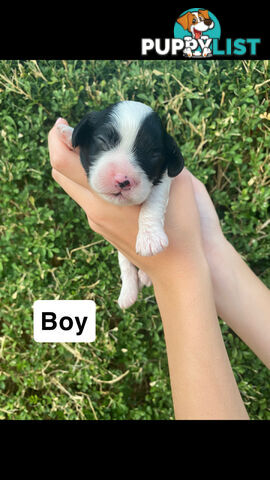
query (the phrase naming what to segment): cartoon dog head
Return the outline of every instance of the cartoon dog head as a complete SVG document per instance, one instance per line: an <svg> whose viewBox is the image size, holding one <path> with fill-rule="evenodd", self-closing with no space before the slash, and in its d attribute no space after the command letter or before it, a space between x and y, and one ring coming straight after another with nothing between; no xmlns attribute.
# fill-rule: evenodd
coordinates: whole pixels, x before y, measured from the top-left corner
<svg viewBox="0 0 270 480"><path fill-rule="evenodd" d="M182 16L177 19L177 22L186 30L192 33L193 39L194 37L197 41L206 30L214 28L214 23L209 17L208 10L200 10L192 12L188 12Z"/></svg>

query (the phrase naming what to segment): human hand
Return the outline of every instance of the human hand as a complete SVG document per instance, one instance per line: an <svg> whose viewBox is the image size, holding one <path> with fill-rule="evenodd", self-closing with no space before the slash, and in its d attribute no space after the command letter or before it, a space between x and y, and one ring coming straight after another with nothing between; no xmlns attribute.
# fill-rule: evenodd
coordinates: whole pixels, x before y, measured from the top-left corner
<svg viewBox="0 0 270 480"><path fill-rule="evenodd" d="M69 149L61 140L56 125L50 131L48 140L53 179L84 209L91 228L102 235L134 264L150 276L153 282L157 299L165 327L165 335L175 400L175 404L180 404L180 414L179 418L183 418L183 402L177 398L188 384L186 391L191 393L191 398L185 393L184 398L187 409L187 418L194 418L194 412L190 412L190 406L195 406L196 419L199 409L203 410L202 418L206 418L204 410L210 409L219 418L248 418L240 407L238 411L224 399L228 390L235 406L239 404L239 392L232 385L235 378L228 371L229 362L224 360L224 347L216 319L216 309L213 303L212 291L206 259L207 258L213 280L217 271L222 272L220 251L216 254L218 245L227 241L222 233L216 212L205 187L185 168L172 182L170 196L165 219L165 229L169 239L169 245L164 251L152 257L143 257L135 254L135 248L138 225L139 206L119 207L108 203L91 190L77 152ZM253 349L262 351L261 357L269 361L269 351L265 324L256 335L258 323L257 307L254 315L250 315L252 308L252 301L243 307L247 299L247 283L252 285L251 292L255 290L258 279L250 279L250 272L246 273L246 265L235 266L242 269L248 282L243 282L242 294L243 300L235 314L226 313L233 329L236 322L240 323L235 330L244 341L246 336L252 341L247 342ZM227 308L239 303L239 284L231 283L231 276L225 284L230 288L224 289L224 277L222 273L215 297L215 304L217 305L216 297L221 299ZM266 304L265 310L267 314L261 323L267 323L269 295L260 284L260 304ZM190 363L190 354L186 355L187 361L183 361L183 353L191 351L195 352ZM231 269L227 256L223 261L226 271ZM216 395L212 388L219 379L218 391L221 395ZM225 405L228 411L219 413L219 408ZM202 391L207 393L204 403L201 395ZM218 260L218 266L213 262L213 258ZM233 294L238 298L231 302ZM205 382L209 381L209 387L205 388ZM194 386L198 388L194 395ZM198 398L198 403L194 402L194 398ZM223 371L226 365L227 373ZM241 318L245 320L241 325ZM248 330L244 323L248 323ZM182 321L188 318L188 322ZM246 329L250 334L246 335Z"/></svg>
<svg viewBox="0 0 270 480"><path fill-rule="evenodd" d="M70 150L61 140L57 127L57 123L68 123L62 119L54 125L49 134L48 142L53 179L85 210L90 227L95 231L100 234L120 251L134 264L146 273L154 283L156 279L170 277L172 271L183 269L188 259L196 260L198 253L203 256L198 210L196 205L190 173L185 169L173 180L170 193L170 197L165 220L165 229L169 238L169 247L159 254L153 257L142 257L135 252L136 238L138 231L138 218L140 206L118 206L110 204L98 196L89 186L84 169L81 165L78 153Z"/></svg>

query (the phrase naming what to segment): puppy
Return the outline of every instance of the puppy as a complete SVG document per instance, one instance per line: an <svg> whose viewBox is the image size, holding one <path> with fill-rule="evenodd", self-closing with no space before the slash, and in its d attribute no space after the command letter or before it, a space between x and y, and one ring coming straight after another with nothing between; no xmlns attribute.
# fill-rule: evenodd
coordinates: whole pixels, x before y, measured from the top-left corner
<svg viewBox="0 0 270 480"><path fill-rule="evenodd" d="M182 16L177 19L177 21L184 29L189 31L192 35L195 40L199 40L201 38L206 38L202 35L208 30L214 28L214 23L209 16L208 10L203 10L199 9L198 11L188 12ZM204 48L202 52L202 56L207 57L205 56L210 56L213 54L209 48ZM193 55L191 48L186 48L183 53L190 57ZM194 56L200 56L200 52L199 54L195 52Z"/></svg>
<svg viewBox="0 0 270 480"><path fill-rule="evenodd" d="M184 161L180 151L175 141L165 130L158 115L148 106L142 103L133 101L123 101L110 106L102 111L94 111L85 115L74 130L70 127L60 123L57 128L62 139L70 148L80 147L80 159L86 173L90 187L104 199L116 205L142 205L140 210L138 233L136 243L136 253L145 256L155 255L162 251L168 244L168 239L164 229L164 217L168 201L172 178L178 175L184 167ZM118 256L122 282L121 292L118 301L120 308L128 308L136 301L139 290L143 285L151 285L151 281L147 275L136 267L118 251Z"/></svg>

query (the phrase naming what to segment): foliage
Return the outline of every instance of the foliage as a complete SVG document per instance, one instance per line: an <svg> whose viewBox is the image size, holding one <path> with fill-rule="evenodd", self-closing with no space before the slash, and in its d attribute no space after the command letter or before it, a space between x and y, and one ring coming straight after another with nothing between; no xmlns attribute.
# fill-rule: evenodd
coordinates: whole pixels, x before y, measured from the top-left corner
<svg viewBox="0 0 270 480"><path fill-rule="evenodd" d="M132 99L150 104L160 115L180 146L188 168L206 184L216 206L225 234L259 277L270 287L269 196L270 173L269 160L269 69L267 61L0 61L0 161L1 169L0 338L0 417L10 419L174 419L163 331L152 288L145 288L138 303L125 312L120 311L116 302L120 288L117 258L112 247L89 229L84 213L60 188L52 179L47 147L47 134L58 116L64 117L74 126L88 109L101 109L117 100ZM36 299L95 299L97 306L97 338L93 344L38 344L33 340L32 305ZM268 371L249 349L225 324L220 322L225 342L244 402L252 419L270 419L270 386Z"/></svg>

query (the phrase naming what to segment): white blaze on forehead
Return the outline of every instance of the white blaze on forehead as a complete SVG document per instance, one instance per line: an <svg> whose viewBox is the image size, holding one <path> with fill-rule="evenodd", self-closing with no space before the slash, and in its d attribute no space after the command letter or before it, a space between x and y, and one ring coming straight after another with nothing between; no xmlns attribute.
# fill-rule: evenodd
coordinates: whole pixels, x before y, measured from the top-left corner
<svg viewBox="0 0 270 480"><path fill-rule="evenodd" d="M120 143L121 147L125 149L125 151L132 151L136 137L139 129L142 123L146 116L152 112L152 108L140 102L130 101L123 101L116 105L110 114L115 125L120 134L121 138L121 142Z"/></svg>

